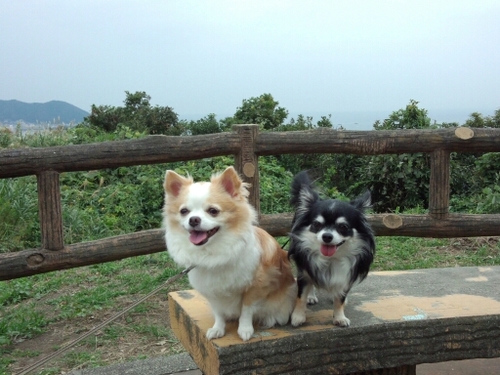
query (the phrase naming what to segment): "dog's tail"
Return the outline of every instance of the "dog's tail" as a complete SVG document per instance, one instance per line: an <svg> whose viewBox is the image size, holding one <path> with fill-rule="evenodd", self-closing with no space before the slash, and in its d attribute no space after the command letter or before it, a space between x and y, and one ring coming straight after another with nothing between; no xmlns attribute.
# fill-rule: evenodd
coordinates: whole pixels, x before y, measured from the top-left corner
<svg viewBox="0 0 500 375"><path fill-rule="evenodd" d="M314 188L313 183L310 178L306 171L302 171L297 174L293 179L291 187L291 198L290 202L294 208L298 208L308 203L316 201L320 197Z"/></svg>

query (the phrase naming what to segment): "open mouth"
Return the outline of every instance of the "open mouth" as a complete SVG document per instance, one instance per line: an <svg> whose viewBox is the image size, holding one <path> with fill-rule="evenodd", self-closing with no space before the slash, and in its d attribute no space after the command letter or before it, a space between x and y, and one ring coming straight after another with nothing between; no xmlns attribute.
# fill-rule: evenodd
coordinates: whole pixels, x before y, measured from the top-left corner
<svg viewBox="0 0 500 375"><path fill-rule="evenodd" d="M322 255L329 257L333 256L337 251L338 247L339 247L346 241L343 241L336 245L330 244L322 244L320 248Z"/></svg>
<svg viewBox="0 0 500 375"><path fill-rule="evenodd" d="M199 246L204 244L207 243L210 238L219 230L219 226L214 228L208 231L195 231L197 230L190 231L190 234L189 239L194 245Z"/></svg>

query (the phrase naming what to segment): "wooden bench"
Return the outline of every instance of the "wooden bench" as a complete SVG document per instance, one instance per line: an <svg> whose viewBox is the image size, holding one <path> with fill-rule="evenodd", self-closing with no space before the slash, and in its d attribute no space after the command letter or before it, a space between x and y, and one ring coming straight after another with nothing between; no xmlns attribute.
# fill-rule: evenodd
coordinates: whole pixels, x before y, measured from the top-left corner
<svg viewBox="0 0 500 375"><path fill-rule="evenodd" d="M213 320L208 303L194 290L169 293L170 318L172 329L204 374L391 374L408 375L415 374L417 364L463 359L500 357L500 266L490 267L473 267L381 272L372 272L363 283L355 287L350 294L346 314L351 320L351 327L341 328L332 325L332 309L331 302L326 294L320 292L320 303L310 307L305 324L297 329L289 325L266 330L257 328L253 338L243 343L236 333L236 323L230 323L225 337L210 341L205 338L206 330L212 326Z"/></svg>

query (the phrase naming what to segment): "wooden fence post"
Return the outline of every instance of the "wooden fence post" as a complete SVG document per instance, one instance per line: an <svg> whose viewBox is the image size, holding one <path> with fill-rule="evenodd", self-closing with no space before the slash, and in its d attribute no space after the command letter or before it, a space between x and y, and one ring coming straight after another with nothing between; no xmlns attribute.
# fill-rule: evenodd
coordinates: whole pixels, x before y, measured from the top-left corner
<svg viewBox="0 0 500 375"><path fill-rule="evenodd" d="M450 179L450 151L439 149L431 153L430 168L429 201L429 214L432 218L439 219L444 219L448 218L449 214Z"/></svg>
<svg viewBox="0 0 500 375"><path fill-rule="evenodd" d="M60 192L59 173L51 170L37 174L38 199L39 209L39 216L43 249L52 250L60 250L64 248L63 235L62 213Z"/></svg>
<svg viewBox="0 0 500 375"><path fill-rule="evenodd" d="M240 151L235 156L235 167L237 171L242 177L244 181L251 184L250 189L249 202L253 205L260 218L260 186L258 164L258 157L255 152L255 144L259 129L259 125L249 124L243 125L234 125L233 130L240 136Z"/></svg>

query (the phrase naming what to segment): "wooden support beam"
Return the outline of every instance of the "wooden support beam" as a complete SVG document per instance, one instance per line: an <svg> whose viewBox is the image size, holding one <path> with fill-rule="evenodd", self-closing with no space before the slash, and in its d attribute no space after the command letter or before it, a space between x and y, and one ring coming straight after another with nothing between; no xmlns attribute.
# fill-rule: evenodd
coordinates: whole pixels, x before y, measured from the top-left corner
<svg viewBox="0 0 500 375"><path fill-rule="evenodd" d="M63 228L61 202L59 178L59 173L55 171L49 170L37 174L38 201L39 205L39 217L42 241L42 248L49 250L60 250L64 248L63 235Z"/></svg>
<svg viewBox="0 0 500 375"><path fill-rule="evenodd" d="M429 199L429 215L436 219L446 219L449 214L450 179L450 151L439 149L431 153L430 170Z"/></svg>
<svg viewBox="0 0 500 375"><path fill-rule="evenodd" d="M241 144L239 152L235 156L235 168L245 182L250 183L249 192L250 190L249 201L254 207L260 216L260 191L259 193L260 184L258 164L258 158L255 152L255 144L259 129L259 125L249 124L247 125L234 125L233 130L239 135Z"/></svg>

